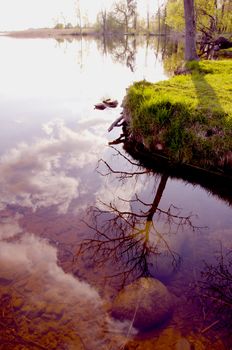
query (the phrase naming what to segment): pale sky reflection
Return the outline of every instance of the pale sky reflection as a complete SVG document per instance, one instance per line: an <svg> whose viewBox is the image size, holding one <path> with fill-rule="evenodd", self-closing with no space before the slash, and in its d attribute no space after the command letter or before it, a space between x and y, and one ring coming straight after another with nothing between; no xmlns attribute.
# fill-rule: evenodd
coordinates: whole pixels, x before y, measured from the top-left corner
<svg viewBox="0 0 232 350"><path fill-rule="evenodd" d="M147 78L151 80L161 80L164 76L161 60L154 61L154 52L150 47L145 55L145 43L137 46L135 73L123 64L113 60L111 53L105 56L101 54L98 47L99 43L91 39L81 41L76 40L70 43L59 44L52 40L20 40L1 38L0 43L1 58L0 73L2 83L0 89L0 105L1 109L0 120L3 126L0 132L1 154L0 168L3 175L0 181L2 202L23 205L34 209L54 205L63 213L67 211L73 200L90 189L94 195L97 184L93 187L91 176L86 179L85 173L93 173L93 166L107 141L107 129L120 112L120 106L115 110L109 110L102 112L93 109L95 104L105 97L117 98L121 102L125 94L125 88L135 80ZM57 123L57 118L66 121ZM109 137L115 137L113 132Z"/></svg>
<svg viewBox="0 0 232 350"><path fill-rule="evenodd" d="M77 100L80 108L87 100L90 104L105 96L122 99L125 93L125 88L136 80L147 79L151 81L156 81L165 79L165 75L163 69L161 59L155 60L154 51L150 48L147 53L147 62L144 53L144 47L138 47L138 51L136 57L136 69L133 74L128 67L118 62L113 63L110 55L102 56L99 52L95 41L85 41L82 43L78 40L71 43L68 47L67 52L58 47L55 49L53 40L16 40L1 38L0 42L1 60L0 72L2 84L0 88L0 96L8 96L20 98L34 98L40 96L40 98L60 99L68 98L70 104ZM78 52L82 51L82 64L78 64Z"/></svg>

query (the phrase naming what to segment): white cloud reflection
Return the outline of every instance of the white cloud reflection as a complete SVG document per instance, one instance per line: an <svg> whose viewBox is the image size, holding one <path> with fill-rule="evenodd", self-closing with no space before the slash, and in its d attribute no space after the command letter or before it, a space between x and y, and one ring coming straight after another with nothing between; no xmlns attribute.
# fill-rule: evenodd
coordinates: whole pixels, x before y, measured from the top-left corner
<svg viewBox="0 0 232 350"><path fill-rule="evenodd" d="M0 250L0 266L8 266L8 271L11 269L18 274L27 272L40 280L41 286L46 290L47 287L52 288L52 294L61 296L61 295L67 295L67 293L73 297L93 300L95 304L100 304L100 298L95 289L91 287L86 283L80 281L69 274L66 274L57 264L57 252L55 248L48 244L46 240L43 240L33 235L28 234L24 234L19 241L15 242L1 241Z"/></svg>
<svg viewBox="0 0 232 350"><path fill-rule="evenodd" d="M89 167L96 163L98 154L105 142L105 139L87 130L74 131L69 128L61 121L55 121L47 124L43 127L47 137L38 140L32 145L21 143L17 147L10 150L1 157L0 164L1 179L0 180L0 192L2 203L9 203L29 207L35 210L40 207L47 207L53 205L57 206L60 213L65 213L68 209L71 202L85 191L85 171L89 171ZM3 209L5 204L0 205Z"/></svg>
<svg viewBox="0 0 232 350"><path fill-rule="evenodd" d="M65 272L57 263L57 250L45 240L28 233L22 234L20 239L8 241L3 239L11 237L19 231L16 223L14 228L8 225L8 235L2 235L0 239L0 279L10 282L13 287L14 291L23 301L21 305L22 313L31 312L35 320L34 329L36 329L39 320L39 328L37 331L39 335L44 326L49 333L49 317L57 317L56 324L56 337L61 337L60 342L64 341L62 338L62 332L68 332L69 328L73 330L76 338L81 337L90 349L98 348L104 350L109 349L108 344L115 344L115 349L118 348L118 341L125 341L125 335L130 327L128 322L118 322L110 318L107 313L104 305L104 301L100 296L97 290L86 282L82 281L70 274ZM65 345L68 349L72 349L76 339L67 339ZM0 229L1 235L4 230L4 225L0 224ZM133 328L131 334L136 334Z"/></svg>
<svg viewBox="0 0 232 350"><path fill-rule="evenodd" d="M0 221L1 219L0 228L0 241L3 239L7 239L13 237L18 234L22 233L22 230L19 224L18 225L18 220L19 220L21 216L18 214L17 214L13 217L4 216L4 212L2 216L2 213L1 216Z"/></svg>

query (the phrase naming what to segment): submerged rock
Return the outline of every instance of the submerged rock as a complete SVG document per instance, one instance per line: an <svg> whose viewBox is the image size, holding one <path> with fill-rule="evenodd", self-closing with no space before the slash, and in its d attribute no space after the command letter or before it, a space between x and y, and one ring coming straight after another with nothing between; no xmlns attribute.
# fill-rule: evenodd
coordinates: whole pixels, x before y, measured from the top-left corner
<svg viewBox="0 0 232 350"><path fill-rule="evenodd" d="M122 289L114 300L111 312L113 317L122 321L124 320L128 320L132 322L134 327L140 330L148 330L153 328L168 320L171 315L173 308L173 302L172 297L165 285L153 278L141 278Z"/></svg>
<svg viewBox="0 0 232 350"><path fill-rule="evenodd" d="M180 338L177 342L175 348L175 350L191 350L191 345L187 339L185 338Z"/></svg>

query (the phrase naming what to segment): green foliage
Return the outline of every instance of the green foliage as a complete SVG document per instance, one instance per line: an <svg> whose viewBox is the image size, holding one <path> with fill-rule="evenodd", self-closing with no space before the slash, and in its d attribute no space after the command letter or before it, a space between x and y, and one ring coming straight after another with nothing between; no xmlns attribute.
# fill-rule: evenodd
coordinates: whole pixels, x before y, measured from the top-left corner
<svg viewBox="0 0 232 350"><path fill-rule="evenodd" d="M54 28L55 29L64 29L64 24L60 23L57 23Z"/></svg>
<svg viewBox="0 0 232 350"><path fill-rule="evenodd" d="M187 68L192 74L176 76L167 81L163 81L156 84L152 84L145 81L135 83L129 89L125 101L125 107L132 117L132 129L135 134L140 134L151 150L159 143L163 145L165 153L174 160L180 162L186 162L207 167L217 167L219 160L221 161L226 153L232 149L232 105L231 101L232 83L232 61L204 61L202 62L189 62Z"/></svg>
<svg viewBox="0 0 232 350"><path fill-rule="evenodd" d="M166 24L175 31L178 32L183 31L185 26L184 13L183 0L177 0L171 1L169 0L167 3L167 9Z"/></svg>
<svg viewBox="0 0 232 350"><path fill-rule="evenodd" d="M105 24L107 32L119 33L124 32L124 24L119 22L113 11L109 11L111 12L106 13L106 20ZM95 24L95 29L98 31L102 31L103 29L103 20L102 13L99 13L97 16L97 20Z"/></svg>
<svg viewBox="0 0 232 350"><path fill-rule="evenodd" d="M232 31L232 8L231 1L221 1L209 0L195 0L196 23L198 30L202 29L208 32L210 28L215 30L220 33ZM184 19L184 13L183 0L168 0L166 6L166 17L165 21L168 26L175 31L179 32L183 31L185 26ZM212 27L215 26L215 28Z"/></svg>
<svg viewBox="0 0 232 350"><path fill-rule="evenodd" d="M72 29L73 27L74 26L70 23L68 23L65 25L65 29Z"/></svg>

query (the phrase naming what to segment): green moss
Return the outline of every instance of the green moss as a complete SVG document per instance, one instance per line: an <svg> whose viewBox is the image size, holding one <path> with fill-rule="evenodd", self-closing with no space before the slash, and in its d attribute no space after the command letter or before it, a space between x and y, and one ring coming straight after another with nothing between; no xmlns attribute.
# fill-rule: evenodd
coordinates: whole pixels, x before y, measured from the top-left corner
<svg viewBox="0 0 232 350"><path fill-rule="evenodd" d="M175 161L186 162L206 167L217 166L225 154L232 149L232 61L226 60L222 61L213 61L191 62L187 64L187 69L192 74L188 74L176 76L167 81L163 81L155 84L149 83L145 81L137 82L129 88L125 101L125 108L131 116L131 126L133 132L143 137L144 141L150 149L154 148L157 143L161 143L166 154Z"/></svg>

